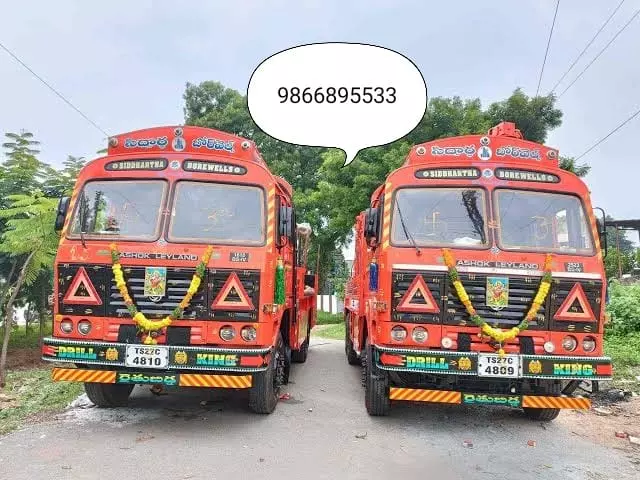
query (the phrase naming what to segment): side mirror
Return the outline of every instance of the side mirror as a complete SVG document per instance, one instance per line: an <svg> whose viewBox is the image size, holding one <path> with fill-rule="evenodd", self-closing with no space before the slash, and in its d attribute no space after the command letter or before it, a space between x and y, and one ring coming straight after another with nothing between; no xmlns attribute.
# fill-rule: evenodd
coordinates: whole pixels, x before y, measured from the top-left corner
<svg viewBox="0 0 640 480"><path fill-rule="evenodd" d="M278 231L278 246L285 245L282 241L282 237L286 237L286 238L291 240L295 231L294 228L293 210L292 207L282 205L280 208L279 214Z"/></svg>
<svg viewBox="0 0 640 480"><path fill-rule="evenodd" d="M369 240L373 238L377 239L379 228L379 210L376 208L367 208L365 211L365 216L364 235L367 240Z"/></svg>
<svg viewBox="0 0 640 480"><path fill-rule="evenodd" d="M69 206L70 201L70 197L62 197L59 202L57 209L57 211L54 228L56 232L60 232L64 225L65 220Z"/></svg>
<svg viewBox="0 0 640 480"><path fill-rule="evenodd" d="M596 218L596 222L600 243L601 249L603 253L603 258L605 258L607 254L608 246L607 238L606 219L606 214L602 208L597 207L593 210L599 210L602 214L602 218Z"/></svg>

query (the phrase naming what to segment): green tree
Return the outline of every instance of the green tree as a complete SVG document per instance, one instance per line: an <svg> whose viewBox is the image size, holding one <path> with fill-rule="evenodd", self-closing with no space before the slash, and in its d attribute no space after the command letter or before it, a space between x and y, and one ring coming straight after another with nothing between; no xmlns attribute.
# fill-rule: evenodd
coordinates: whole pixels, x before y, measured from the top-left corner
<svg viewBox="0 0 640 480"><path fill-rule="evenodd" d="M542 97L535 97L531 98L524 94L522 90L518 87L509 98L503 101L492 103L487 110L488 119L492 126L502 121L514 122L525 139L539 143L544 143L550 130L559 127L562 122L562 112L555 107L556 97L552 94Z"/></svg>
<svg viewBox="0 0 640 480"><path fill-rule="evenodd" d="M56 213L57 201L43 196L39 191L31 195L11 195L8 199L10 203L8 208L0 212L0 218L7 219L7 229L2 236L0 246L0 251L15 259L19 272L15 281L12 280L2 299L2 310L4 314L4 335L0 357L0 388L4 387L5 381L7 351L11 332L11 325L14 313L14 305L20 294L23 286L33 284L44 270L51 268L58 243L58 237L53 228Z"/></svg>
<svg viewBox="0 0 640 480"><path fill-rule="evenodd" d="M568 171L573 173L579 177L583 177L587 175L591 168L588 164L580 164L576 163L574 157L568 157L560 156L560 160L559 164L561 169Z"/></svg>
<svg viewBox="0 0 640 480"><path fill-rule="evenodd" d="M84 157L76 157L69 154L67 158L63 163L63 170L57 170L51 167L47 166L45 170L45 177L43 183L43 190L47 196L58 198L67 195L71 195L75 182L80 171L86 164Z"/></svg>

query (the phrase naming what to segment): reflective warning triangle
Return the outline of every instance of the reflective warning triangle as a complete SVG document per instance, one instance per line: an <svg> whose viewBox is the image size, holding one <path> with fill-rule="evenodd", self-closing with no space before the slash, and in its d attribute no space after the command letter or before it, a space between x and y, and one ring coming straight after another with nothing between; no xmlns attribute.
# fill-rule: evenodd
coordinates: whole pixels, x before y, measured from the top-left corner
<svg viewBox="0 0 640 480"><path fill-rule="evenodd" d="M227 279L225 283L213 302L211 306L212 309L225 310L254 310L254 306L250 297L244 288L236 272L232 272Z"/></svg>
<svg viewBox="0 0 640 480"><path fill-rule="evenodd" d="M425 313L439 313L440 309L421 275L416 275L416 276L398 305L399 306L395 309L400 312Z"/></svg>
<svg viewBox="0 0 640 480"><path fill-rule="evenodd" d="M102 305L102 301L99 295L89 277L84 267L80 267L72 281L63 299L63 304L78 305L89 305L98 306Z"/></svg>
<svg viewBox="0 0 640 480"><path fill-rule="evenodd" d="M554 316L554 319L564 321L593 321L595 317L585 293L580 283L576 283L568 295L559 308ZM578 304L578 309L582 311L571 311L571 310L577 300Z"/></svg>

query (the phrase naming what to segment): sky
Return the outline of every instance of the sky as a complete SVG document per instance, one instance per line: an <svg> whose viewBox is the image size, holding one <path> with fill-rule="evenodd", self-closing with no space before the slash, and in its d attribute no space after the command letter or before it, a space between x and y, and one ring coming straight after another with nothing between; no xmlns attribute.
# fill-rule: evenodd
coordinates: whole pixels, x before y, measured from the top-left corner
<svg viewBox="0 0 640 480"><path fill-rule="evenodd" d="M263 59L281 50L301 44L328 41L365 42L393 49L413 59L426 80L429 96L480 98L484 105L507 98L517 86L531 96L535 94L556 4L555 0L414 1L389 0L205 1L176 2L143 0L88 2L60 0L53 2L0 0L0 41L110 135L152 126L183 123L183 94L186 82L216 80L245 94L251 73ZM564 114L562 126L551 132L546 142L568 156L578 156L640 107L640 16L556 103ZM90 158L106 144L106 136L52 93L7 54L0 49L0 132L30 130L41 142L41 160L59 166L68 154ZM586 180L592 192L592 203L617 218L640 218L636 198L640 168L638 143L640 116L582 159L593 167ZM617 5L620 0L561 0L540 90L546 95ZM559 88L560 93L640 7L640 0L626 0L615 16Z"/></svg>

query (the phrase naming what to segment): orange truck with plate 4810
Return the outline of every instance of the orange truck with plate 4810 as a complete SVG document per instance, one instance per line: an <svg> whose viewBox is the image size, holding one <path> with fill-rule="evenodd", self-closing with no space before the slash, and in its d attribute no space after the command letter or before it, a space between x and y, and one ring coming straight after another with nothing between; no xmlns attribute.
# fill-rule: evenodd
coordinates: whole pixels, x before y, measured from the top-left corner
<svg viewBox="0 0 640 480"><path fill-rule="evenodd" d="M603 355L604 302L606 285L603 264L604 220L595 217L587 187L579 177L559 168L558 150L525 140L513 123L503 122L489 131L488 135L470 135L437 140L412 147L404 164L388 176L385 183L372 194L371 207L359 215L356 222L355 261L345 292L346 354L350 364L362 364L366 407L370 415L387 415L392 400L474 405L498 405L522 408L528 417L546 422L555 419L562 408L589 409L590 400L575 393L612 377L611 359Z"/></svg>
<svg viewBox="0 0 640 480"><path fill-rule="evenodd" d="M296 224L291 185L271 173L252 141L222 132L194 126L149 128L109 138L108 154L89 163L80 173L71 198L61 198L55 226L62 234L55 262L54 315L53 336L44 340L43 357L46 361L68 364L68 368L53 368L53 380L83 382L89 398L100 407L125 405L134 385L249 389L249 408L258 413L271 413L277 405L279 387L288 382L290 363L306 361L310 332L316 320L316 275L307 272L306 265L310 226Z"/></svg>

